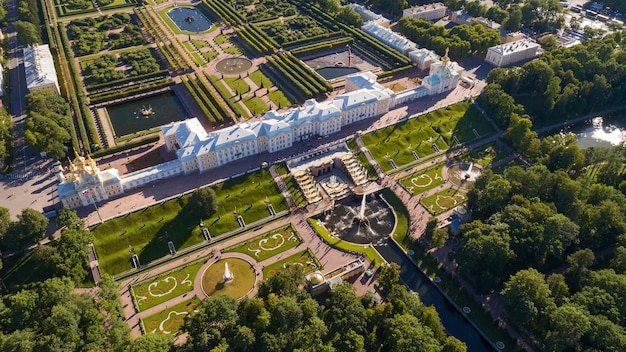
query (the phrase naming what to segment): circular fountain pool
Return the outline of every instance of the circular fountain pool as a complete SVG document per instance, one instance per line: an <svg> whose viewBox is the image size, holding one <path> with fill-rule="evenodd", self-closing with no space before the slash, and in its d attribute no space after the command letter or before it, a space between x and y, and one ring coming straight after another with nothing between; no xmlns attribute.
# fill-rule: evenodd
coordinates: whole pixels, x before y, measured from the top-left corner
<svg viewBox="0 0 626 352"><path fill-rule="evenodd" d="M448 167L447 172L447 177L450 182L459 187L463 188L467 188L473 185L476 180L481 172L481 168L474 164L470 162L458 162Z"/></svg>

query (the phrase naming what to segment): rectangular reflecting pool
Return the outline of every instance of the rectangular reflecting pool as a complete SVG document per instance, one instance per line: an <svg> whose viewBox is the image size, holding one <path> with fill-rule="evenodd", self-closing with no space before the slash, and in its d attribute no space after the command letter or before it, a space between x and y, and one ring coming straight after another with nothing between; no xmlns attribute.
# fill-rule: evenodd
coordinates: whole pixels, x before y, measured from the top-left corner
<svg viewBox="0 0 626 352"><path fill-rule="evenodd" d="M108 106L107 110L113 130L115 136L118 137L149 129L167 124L171 122L184 120L188 117L188 113L183 105L175 94L170 92L156 95L120 104Z"/></svg>

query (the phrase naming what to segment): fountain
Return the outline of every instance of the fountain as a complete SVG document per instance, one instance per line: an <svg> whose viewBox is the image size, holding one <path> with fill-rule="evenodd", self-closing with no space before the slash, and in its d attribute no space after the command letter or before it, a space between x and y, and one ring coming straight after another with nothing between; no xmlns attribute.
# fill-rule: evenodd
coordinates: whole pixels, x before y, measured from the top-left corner
<svg viewBox="0 0 626 352"><path fill-rule="evenodd" d="M216 70L224 74L236 74L244 72L251 68L252 62L245 58L233 57L231 58L227 58L220 61L216 64Z"/></svg>
<svg viewBox="0 0 626 352"><path fill-rule="evenodd" d="M368 219L365 215L366 197L368 195L364 194L363 195L360 208L358 215L353 219L361 225L366 224L368 223Z"/></svg>
<svg viewBox="0 0 626 352"><path fill-rule="evenodd" d="M194 21L195 20L194 17L190 16L187 16L185 19L185 21L189 23Z"/></svg>
<svg viewBox="0 0 626 352"><path fill-rule="evenodd" d="M225 271L223 275L223 282L224 284L228 284L232 282L234 278L234 277L233 273L229 270L228 263L229 262L225 262Z"/></svg>
<svg viewBox="0 0 626 352"><path fill-rule="evenodd" d="M196 8L190 7L176 7L167 12L167 16L171 19L181 32L200 33L208 30L212 27L212 22L200 11Z"/></svg>
<svg viewBox="0 0 626 352"><path fill-rule="evenodd" d="M349 189L348 185L344 180L339 177L335 175L331 175L327 181L321 183L323 188L325 189L329 196L335 199L339 199L343 198L349 194Z"/></svg>
<svg viewBox="0 0 626 352"><path fill-rule="evenodd" d="M321 215L318 219L329 231L344 240L349 242L363 244L384 242L393 230L395 223L395 219L391 210L383 201L375 197L368 199L364 196L360 202L355 200L339 205L329 214Z"/></svg>
<svg viewBox="0 0 626 352"><path fill-rule="evenodd" d="M462 188L466 188L472 185L476 180L481 173L481 169L472 162L462 162L454 164L448 168L447 173L448 180L455 185Z"/></svg>
<svg viewBox="0 0 626 352"><path fill-rule="evenodd" d="M141 116L143 116L147 118L150 116L155 114L151 105L147 108L144 106L141 107L143 108L138 109ZM137 115L137 112L135 112L135 115ZM139 116L136 117L139 118Z"/></svg>

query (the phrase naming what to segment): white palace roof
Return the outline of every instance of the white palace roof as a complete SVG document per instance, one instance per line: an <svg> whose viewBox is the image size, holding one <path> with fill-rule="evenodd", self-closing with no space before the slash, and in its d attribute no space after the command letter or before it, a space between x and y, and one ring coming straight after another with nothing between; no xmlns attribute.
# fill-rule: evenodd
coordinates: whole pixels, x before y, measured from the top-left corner
<svg viewBox="0 0 626 352"><path fill-rule="evenodd" d="M52 56L48 45L31 46L23 48L24 65L27 87L29 90L40 87L47 87L51 85L58 87L58 81Z"/></svg>

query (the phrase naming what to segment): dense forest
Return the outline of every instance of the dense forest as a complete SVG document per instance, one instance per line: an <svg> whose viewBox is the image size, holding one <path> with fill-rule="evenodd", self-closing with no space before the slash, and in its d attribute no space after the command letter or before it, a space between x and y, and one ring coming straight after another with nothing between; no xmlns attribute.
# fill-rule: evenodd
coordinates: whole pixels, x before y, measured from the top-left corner
<svg viewBox="0 0 626 352"><path fill-rule="evenodd" d="M543 351L621 351L626 344L626 279L626 146L579 148L575 135L561 134L540 138L534 129L563 121L624 102L625 94L626 55L621 47L625 44L620 32L600 40L590 40L571 48L557 48L520 67L491 70L488 80L489 84L478 102L499 126L507 130L502 137L525 155L532 167L512 166L500 175L488 170L481 175L468 195L468 203L473 212L474 221L463 226L462 247L455 258L460 274L468 278L481 293L501 293L510 321L529 333L531 341Z"/></svg>

